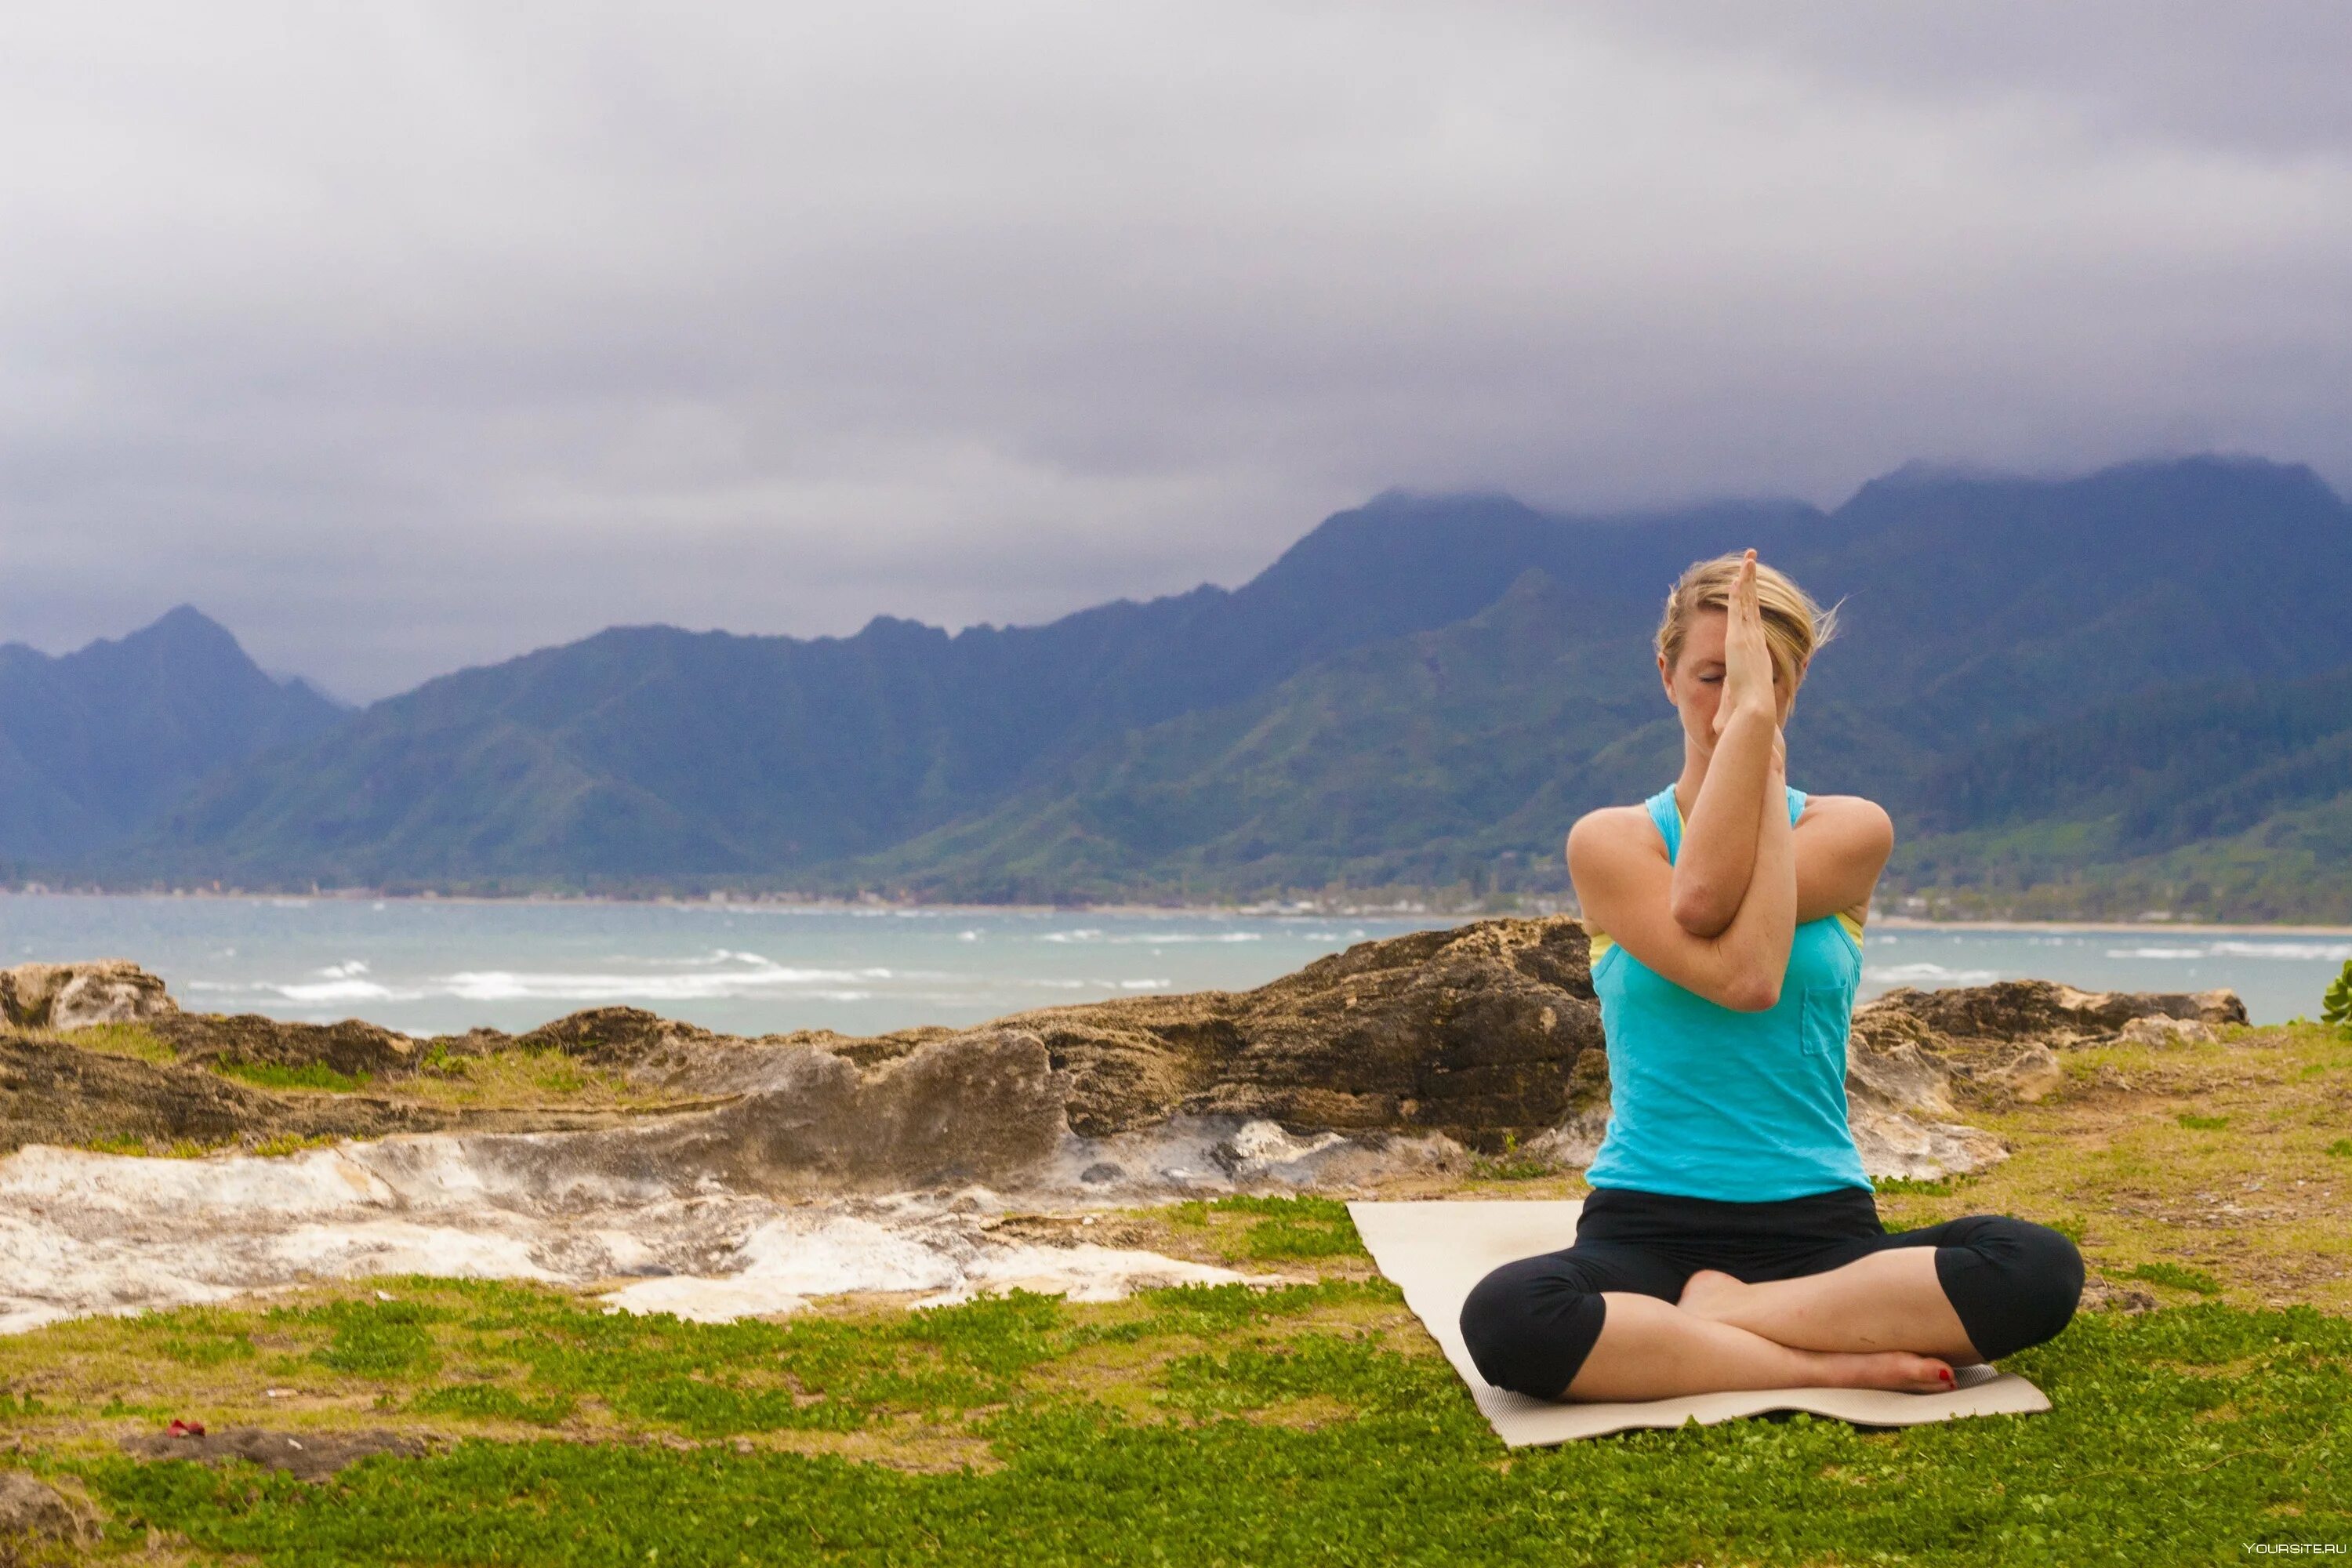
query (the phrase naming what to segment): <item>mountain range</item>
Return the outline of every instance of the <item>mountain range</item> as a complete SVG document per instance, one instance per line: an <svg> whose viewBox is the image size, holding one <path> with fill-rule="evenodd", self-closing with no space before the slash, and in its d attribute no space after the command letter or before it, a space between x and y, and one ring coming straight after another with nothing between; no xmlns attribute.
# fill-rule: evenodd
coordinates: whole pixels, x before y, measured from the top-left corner
<svg viewBox="0 0 2352 1568"><path fill-rule="evenodd" d="M130 886L196 882L478 891L772 889L988 901L1238 897L1407 888L1474 899L1566 891L1560 841L1578 813L1654 791L1677 766L1679 732L1647 647L1668 582L1690 561L1750 544L1843 613L1844 633L1818 657L1790 726L1792 783L1880 798L1896 816L1899 847L1885 891L1943 912L2352 920L2352 510L2305 467L2202 457L2048 480L1911 467L1872 482L1833 511L1790 501L1727 502L1631 516L1549 515L1504 497L1390 494L1327 520L1244 586L1100 605L1041 626L945 630L881 616L853 637L804 639L631 626L448 676L354 712L254 669L227 633L185 607L134 636L58 658L0 647L0 863L13 874Z"/></svg>

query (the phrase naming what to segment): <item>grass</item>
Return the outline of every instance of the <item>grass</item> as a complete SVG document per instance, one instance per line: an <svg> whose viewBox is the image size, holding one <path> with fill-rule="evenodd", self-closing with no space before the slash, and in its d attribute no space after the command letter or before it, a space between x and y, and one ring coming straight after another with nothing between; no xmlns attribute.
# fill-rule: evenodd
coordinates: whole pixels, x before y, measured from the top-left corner
<svg viewBox="0 0 2352 1568"><path fill-rule="evenodd" d="M30 1031L33 1037L51 1037L86 1050L135 1058L157 1065L170 1064L178 1058L175 1048L137 1023L118 1023L88 1026L61 1033Z"/></svg>
<svg viewBox="0 0 2352 1568"><path fill-rule="evenodd" d="M369 1074L345 1074L320 1064L283 1065L271 1063L221 1061L214 1063L214 1069L222 1076L269 1089L302 1089L350 1093L367 1088L372 1080Z"/></svg>
<svg viewBox="0 0 2352 1568"><path fill-rule="evenodd" d="M1516 1133L1506 1133L1502 1150L1496 1156L1479 1156L1473 1161L1468 1173L1470 1180L1490 1182L1521 1182L1539 1180L1563 1174L1562 1168L1553 1162L1527 1155L1519 1151Z"/></svg>
<svg viewBox="0 0 2352 1568"><path fill-rule="evenodd" d="M2011 1159L1967 1176L1874 1184L1890 1230L1985 1211L2020 1215L2074 1235L2095 1272L2163 1291L2155 1311L2084 1310L2058 1339L2003 1361L2051 1394L2051 1412L1871 1432L1800 1415L1621 1435L1547 1450L1505 1451L1392 1286L1371 1272L1341 1204L1324 1198L1220 1198L1123 1218L1201 1256L1277 1265L1307 1283L1159 1291L1102 1306L1021 1294L920 1312L844 1300L784 1321L706 1325L607 1313L593 1297L522 1284L406 1279L334 1286L142 1318L83 1320L0 1341L0 1451L90 1496L108 1518L106 1554L136 1561L282 1563L1157 1563L2156 1564L2246 1561L2248 1543L2352 1542L2352 1241L2339 1219L2348 1173L2341 1041L2287 1028L2209 1047L2095 1049L2053 1100L1969 1116L2011 1142ZM131 1461L115 1442L178 1416L300 1431L383 1428L436 1439L427 1458L372 1458L315 1485L251 1469Z"/></svg>
<svg viewBox="0 0 2352 1568"><path fill-rule="evenodd" d="M2219 1296L2222 1289L2220 1282L2202 1271L2168 1263L2158 1262L2140 1264L2130 1270L2126 1278L2155 1283L2207 1296Z"/></svg>
<svg viewBox="0 0 2352 1568"><path fill-rule="evenodd" d="M1382 1280L1167 1290L1102 1307L1025 1295L928 1311L824 1314L790 1322L709 1325L604 1314L591 1301L529 1286L402 1280L257 1311L219 1308L51 1328L8 1347L11 1361L52 1369L31 1414L0 1415L47 1473L79 1481L108 1513L110 1553L138 1556L154 1531L205 1561L644 1563L2162 1563L2236 1560L2242 1542L2339 1539L2352 1525L2336 1478L2352 1454L2352 1323L2303 1308L2252 1312L2209 1302L2138 1315L2084 1313L2063 1336L2007 1362L2053 1394L2051 1413L1871 1432L1800 1416L1621 1435L1550 1450L1505 1451ZM131 1461L106 1441L117 1430L152 1429L167 1415L432 1432L445 1444L426 1458L372 1458L315 1486L248 1468ZM165 1384L109 1411L95 1374L111 1355L156 1364ZM255 1385L290 1376L305 1392L295 1410L256 1409ZM1102 1367L1116 1364L1120 1397L1105 1397Z"/></svg>
<svg viewBox="0 0 2352 1568"><path fill-rule="evenodd" d="M1207 1232L1208 1249L1234 1263L1293 1259L1368 1258L1342 1202L1313 1196L1271 1197L1244 1195L1174 1204L1158 1215L1171 1226Z"/></svg>
<svg viewBox="0 0 2352 1568"><path fill-rule="evenodd" d="M587 1066L560 1051L511 1049L474 1056L453 1055L437 1047L426 1053L416 1074L401 1081L392 1091L399 1099L456 1110L544 1105L559 1101L585 1108L644 1108L673 1098L633 1088L616 1072Z"/></svg>

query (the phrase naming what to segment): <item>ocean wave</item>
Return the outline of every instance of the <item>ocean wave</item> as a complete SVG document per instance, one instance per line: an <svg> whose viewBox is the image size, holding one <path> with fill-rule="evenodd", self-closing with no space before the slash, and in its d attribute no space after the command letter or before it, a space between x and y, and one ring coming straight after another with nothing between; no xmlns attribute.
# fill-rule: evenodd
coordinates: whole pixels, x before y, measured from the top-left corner
<svg viewBox="0 0 2352 1568"><path fill-rule="evenodd" d="M2292 961L2323 961L2336 963L2352 961L2352 943L2218 941L2210 945L2211 952L2217 955Z"/></svg>
<svg viewBox="0 0 2352 1568"><path fill-rule="evenodd" d="M1927 961L1909 963L1866 967L1863 973L1866 980L1885 984L1912 984L1928 982L1948 984L1978 984L1990 983L2001 978L1997 971L1974 969L1954 969Z"/></svg>
<svg viewBox="0 0 2352 1568"><path fill-rule="evenodd" d="M1112 935L1099 929L1084 928L1041 933L1036 940L1061 944L1141 945L1151 946L1211 943L1222 944L1262 942L1265 934L1258 931L1140 933Z"/></svg>
<svg viewBox="0 0 2352 1568"><path fill-rule="evenodd" d="M2210 955L2209 949L2201 947L2139 947L2134 948L2106 950L2105 955L2109 958L2179 960L2201 958Z"/></svg>
<svg viewBox="0 0 2352 1568"><path fill-rule="evenodd" d="M499 970L458 973L438 978L439 994L467 1001L492 1002L532 999L594 1002L633 1000L672 1001L714 1000L792 989L830 999L851 999L829 993L806 991L807 987L851 984L895 977L889 969L810 969L765 964L731 970L636 975L607 973L538 973Z"/></svg>

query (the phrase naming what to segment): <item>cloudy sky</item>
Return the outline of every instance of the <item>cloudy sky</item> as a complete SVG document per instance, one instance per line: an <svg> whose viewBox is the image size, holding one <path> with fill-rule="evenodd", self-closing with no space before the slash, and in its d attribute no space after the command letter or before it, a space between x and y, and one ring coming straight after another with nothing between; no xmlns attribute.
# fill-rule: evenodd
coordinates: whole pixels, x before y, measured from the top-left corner
<svg viewBox="0 0 2352 1568"><path fill-rule="evenodd" d="M358 700L620 621L831 635L886 611L951 625L1036 621L1097 600L1243 581L1322 516L1388 487L1501 489L1564 508L1778 492L1834 505L1864 479L1915 458L2066 472L2144 455L2220 448L2304 461L2352 489L2352 8L2335 4L643 4L11 5L0 47L0 637L58 652L191 601L232 626L262 662Z"/></svg>

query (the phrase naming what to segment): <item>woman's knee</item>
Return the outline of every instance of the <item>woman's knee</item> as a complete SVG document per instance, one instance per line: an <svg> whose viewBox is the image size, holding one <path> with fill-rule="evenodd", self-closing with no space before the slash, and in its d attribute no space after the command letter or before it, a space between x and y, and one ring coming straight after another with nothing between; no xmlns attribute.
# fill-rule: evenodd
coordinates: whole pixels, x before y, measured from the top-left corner
<svg viewBox="0 0 2352 1568"><path fill-rule="evenodd" d="M1599 1336L1606 1305L1558 1255L1524 1259L1496 1268L1483 1279L1465 1300L1459 1321L1465 1346L1482 1376L1492 1384L1538 1398L1557 1399L1566 1389Z"/></svg>
<svg viewBox="0 0 2352 1568"><path fill-rule="evenodd" d="M2006 1215L1972 1216L1965 1235L1951 1238L1959 1254L1947 1267L1939 1247L1939 1275L1979 1352L1990 1360L2054 1339L2067 1326L2078 1307L2085 1280L2085 1266L2074 1240L2052 1227Z"/></svg>

